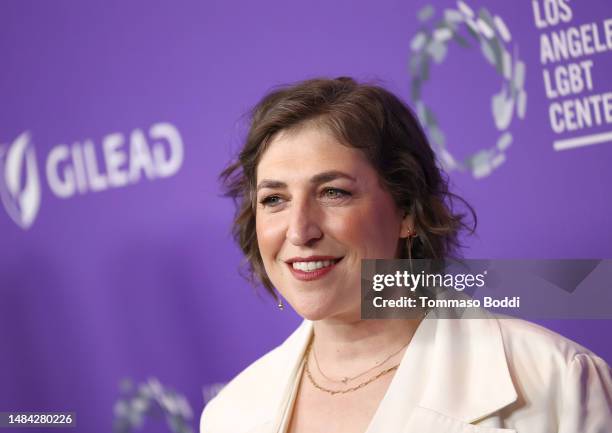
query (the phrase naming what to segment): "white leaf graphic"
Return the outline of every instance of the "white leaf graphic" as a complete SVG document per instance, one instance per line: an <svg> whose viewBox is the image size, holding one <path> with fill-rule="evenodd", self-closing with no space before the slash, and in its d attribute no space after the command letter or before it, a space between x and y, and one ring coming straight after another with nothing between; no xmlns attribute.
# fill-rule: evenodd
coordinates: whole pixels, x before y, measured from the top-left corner
<svg viewBox="0 0 612 433"><path fill-rule="evenodd" d="M24 132L14 140L7 153L6 160L2 162L4 166L4 183L5 189L2 194L2 198L9 216L20 226L25 230L31 226L39 210L41 193L35 152L30 142L30 136L29 132ZM22 189L21 184L22 174L25 174L25 182Z"/></svg>
<svg viewBox="0 0 612 433"><path fill-rule="evenodd" d="M479 18L476 23L480 31L486 38L490 39L494 37L495 35L494 31L491 28L485 21Z"/></svg>
<svg viewBox="0 0 612 433"><path fill-rule="evenodd" d="M500 130L505 130L509 125L512 119L514 107L514 99L508 98L506 89L504 88L498 93L492 96L491 103L492 101L492 111L496 126Z"/></svg>
<svg viewBox="0 0 612 433"><path fill-rule="evenodd" d="M498 154L491 160L491 164L492 168L496 168L500 166L504 161L505 163L506 158L505 154L501 153L499 154Z"/></svg>
<svg viewBox="0 0 612 433"><path fill-rule="evenodd" d="M444 13L444 18L446 22L451 23L455 23L463 21L463 15L459 12L455 10L451 9L447 9Z"/></svg>
<svg viewBox="0 0 612 433"><path fill-rule="evenodd" d="M452 32L449 28L445 27L441 27L443 28L439 28L434 31L433 36L434 40L441 42L445 42L446 41L452 37Z"/></svg>
<svg viewBox="0 0 612 433"><path fill-rule="evenodd" d="M463 1L459 0L457 2L458 9L467 17L472 18L474 17L474 13L472 9L466 4Z"/></svg>
<svg viewBox="0 0 612 433"><path fill-rule="evenodd" d="M425 44L427 39L425 34L421 32L418 32L413 38L411 42L411 49L414 51L418 51L422 49L422 48Z"/></svg>
<svg viewBox="0 0 612 433"><path fill-rule="evenodd" d="M481 40L481 49L483 54L490 64L494 66L496 65L496 58L495 53L493 49L489 43L484 40Z"/></svg>
<svg viewBox="0 0 612 433"><path fill-rule="evenodd" d="M10 148L7 154L5 177L6 186L12 197L14 200L16 198L18 193L21 174L21 163L24 158L25 152L30 141L30 137L28 132L24 132L15 139Z"/></svg>
<svg viewBox="0 0 612 433"><path fill-rule="evenodd" d="M517 91L519 91L523 89L525 80L525 63L519 60L519 61L515 63L514 80L514 86Z"/></svg>
<svg viewBox="0 0 612 433"><path fill-rule="evenodd" d="M443 60L446 55L447 50L446 45L442 43L437 41L433 41L433 42L429 44L427 50L434 59L435 63L439 63Z"/></svg>
<svg viewBox="0 0 612 433"><path fill-rule="evenodd" d="M505 79L509 81L511 79L512 69L512 60L510 55L508 51L504 49L503 48L502 55L502 68L503 74Z"/></svg>
<svg viewBox="0 0 612 433"><path fill-rule="evenodd" d="M496 26L500 34L505 42L508 43L511 41L511 36L510 32L501 17L495 15L494 20L495 26Z"/></svg>
<svg viewBox="0 0 612 433"><path fill-rule="evenodd" d="M525 91L523 90L522 89L518 95L517 113L519 117L519 118L523 119L525 116L527 101L527 95Z"/></svg>
<svg viewBox="0 0 612 433"><path fill-rule="evenodd" d="M511 145L513 138L512 139L512 134L508 132L505 132L498 140L496 144L496 146L500 151L504 151Z"/></svg>

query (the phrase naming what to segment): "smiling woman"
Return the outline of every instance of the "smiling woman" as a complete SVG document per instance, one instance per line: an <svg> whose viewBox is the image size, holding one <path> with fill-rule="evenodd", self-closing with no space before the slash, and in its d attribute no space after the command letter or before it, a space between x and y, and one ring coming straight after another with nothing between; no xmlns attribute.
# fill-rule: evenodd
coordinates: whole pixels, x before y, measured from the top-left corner
<svg viewBox="0 0 612 433"><path fill-rule="evenodd" d="M397 208L390 193L384 189L375 170L360 150L341 144L329 133L314 123L308 123L295 130L283 131L272 140L257 167L258 186L256 217L256 230L259 248L266 273L282 295L302 317L311 320L331 319L358 320L360 313L360 297L355 295L355 289L360 287L361 260L368 258L394 258L398 256L400 242L409 236L413 225L412 218Z"/></svg>
<svg viewBox="0 0 612 433"><path fill-rule="evenodd" d="M454 211L453 200L458 198L476 221L471 207L448 191L447 184L429 144L413 114L397 97L379 86L360 84L350 78L308 80L270 93L255 107L247 140L239 156L221 175L228 192L238 206L233 232L248 261L253 280L261 282L282 308L284 298L305 321L283 344L252 364L225 387L205 408L201 418L201 433L292 432L469 432L590 433L612 431L610 368L597 356L558 335L520 320L500 320L492 316L482 319L434 319L430 315L408 320L362 320L360 314L361 263L363 259L445 258L456 252L460 229L474 229L463 221L465 216Z"/></svg>

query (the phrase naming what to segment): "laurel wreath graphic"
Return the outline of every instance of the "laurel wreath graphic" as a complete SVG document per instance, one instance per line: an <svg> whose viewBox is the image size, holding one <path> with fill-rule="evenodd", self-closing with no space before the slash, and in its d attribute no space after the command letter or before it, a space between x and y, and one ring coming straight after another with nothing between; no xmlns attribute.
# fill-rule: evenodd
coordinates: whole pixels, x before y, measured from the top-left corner
<svg viewBox="0 0 612 433"><path fill-rule="evenodd" d="M506 151L514 139L509 129L515 112L521 120L525 117L527 102L527 95L524 88L526 68L525 63L518 58L518 46L512 43L512 35L501 17L492 15L486 8L481 8L477 15L465 2L458 0L456 9L450 8L444 11L443 17L434 21L435 9L430 5L423 7L417 15L423 26L412 39L410 46L412 53L409 65L411 76L411 97L419 118L427 132L443 167L448 170L468 171L476 178L481 178L489 175L506 160ZM422 98L422 88L430 79L429 71L432 64L442 64L452 41L465 48L471 47L469 39L479 46L486 62L495 68L502 80L500 91L491 96L491 109L494 122L499 134L495 144L477 151L460 160L451 153L447 146L445 136L433 111ZM509 49L512 45L512 56Z"/></svg>
<svg viewBox="0 0 612 433"><path fill-rule="evenodd" d="M174 433L193 433L190 423L193 418L193 412L186 398L182 395L165 387L154 377L143 383L137 385L127 378L121 383L122 397L114 404L114 420L113 433L132 433L143 429L145 420L149 418L155 420L165 419L170 431Z"/></svg>

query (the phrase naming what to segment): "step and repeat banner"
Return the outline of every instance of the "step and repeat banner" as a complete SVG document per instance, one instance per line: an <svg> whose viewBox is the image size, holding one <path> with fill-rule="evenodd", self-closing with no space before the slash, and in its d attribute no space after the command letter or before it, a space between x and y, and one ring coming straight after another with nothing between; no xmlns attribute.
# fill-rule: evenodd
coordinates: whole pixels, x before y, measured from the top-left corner
<svg viewBox="0 0 612 433"><path fill-rule="evenodd" d="M314 1L304 2L269 1L103 2L51 1L4 1L0 6L0 400L0 411L72 414L79 431L194 431L203 405L226 382L255 359L281 342L301 320L292 310L278 311L274 302L239 276L242 256L230 237L233 204L222 196L217 176L237 151L246 132L248 110L274 86L308 78L347 76L380 84L402 97L418 114L455 191L473 205L478 215L478 232L463 239L465 257L495 259L612 259L612 79L612 4L606 0L585 0L345 1ZM612 361L612 314L606 318L538 321Z"/></svg>

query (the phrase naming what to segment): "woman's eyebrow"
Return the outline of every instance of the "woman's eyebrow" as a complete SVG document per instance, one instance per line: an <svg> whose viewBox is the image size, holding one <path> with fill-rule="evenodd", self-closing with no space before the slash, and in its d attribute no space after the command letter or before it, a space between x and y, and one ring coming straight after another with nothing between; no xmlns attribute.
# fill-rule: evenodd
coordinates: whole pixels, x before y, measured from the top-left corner
<svg viewBox="0 0 612 433"><path fill-rule="evenodd" d="M256 191L260 191L259 190L264 188L277 189L286 188L287 184L284 182L274 180L270 180L264 179L258 185L256 189Z"/></svg>
<svg viewBox="0 0 612 433"><path fill-rule="evenodd" d="M317 174L311 178L310 183L316 185L334 180L340 178L344 178L354 182L356 182L355 178L347 174L340 171L335 170L331 170ZM275 189L279 189L286 188L287 184L281 181L275 180L263 179L258 185L256 189L258 191L264 188Z"/></svg>
<svg viewBox="0 0 612 433"><path fill-rule="evenodd" d="M313 184L319 184L331 181L340 178L344 178L356 182L355 178L343 172L335 170L323 172L312 177L310 182Z"/></svg>

